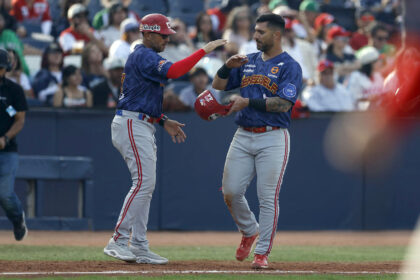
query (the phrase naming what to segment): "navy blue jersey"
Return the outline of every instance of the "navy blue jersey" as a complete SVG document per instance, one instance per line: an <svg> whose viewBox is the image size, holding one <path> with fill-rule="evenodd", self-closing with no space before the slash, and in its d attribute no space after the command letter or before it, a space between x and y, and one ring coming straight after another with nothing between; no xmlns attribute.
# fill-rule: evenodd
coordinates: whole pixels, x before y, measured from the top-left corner
<svg viewBox="0 0 420 280"><path fill-rule="evenodd" d="M129 56L127 60L122 78L123 85L122 88L122 92L119 98L117 108L130 111L144 113L154 117L158 117L162 114L163 92L163 88L167 81L167 73L172 63L158 55L155 51L142 45L137 45L134 51Z"/></svg>
<svg viewBox="0 0 420 280"><path fill-rule="evenodd" d="M277 96L290 101L294 104L302 85L302 71L300 65L288 54L284 52L277 56L266 61L262 60L262 52L247 54L249 61L240 67L232 69L228 81L225 91L240 87L240 93L243 98L258 99ZM246 127L251 127L272 126L286 128L290 127L291 113L291 109L284 113L262 112L250 107L246 107L236 114L235 121L238 125Z"/></svg>

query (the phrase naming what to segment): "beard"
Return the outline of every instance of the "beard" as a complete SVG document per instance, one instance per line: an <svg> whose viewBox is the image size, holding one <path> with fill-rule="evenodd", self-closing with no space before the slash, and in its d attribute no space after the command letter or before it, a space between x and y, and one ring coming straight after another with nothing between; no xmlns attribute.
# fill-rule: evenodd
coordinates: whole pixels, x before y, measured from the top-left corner
<svg viewBox="0 0 420 280"><path fill-rule="evenodd" d="M267 43L257 42L257 49L260 51L265 52L271 49L272 45L271 43Z"/></svg>

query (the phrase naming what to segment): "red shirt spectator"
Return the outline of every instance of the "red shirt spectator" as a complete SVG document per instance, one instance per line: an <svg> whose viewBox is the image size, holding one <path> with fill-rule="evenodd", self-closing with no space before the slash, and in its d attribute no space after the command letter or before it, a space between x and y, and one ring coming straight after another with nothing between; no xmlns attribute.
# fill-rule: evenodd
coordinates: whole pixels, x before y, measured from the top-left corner
<svg viewBox="0 0 420 280"><path fill-rule="evenodd" d="M77 46L75 51L74 49L74 44L77 42L82 41L87 44L90 40L90 39L87 35L80 33L74 30L73 27L69 27L61 32L59 39L59 42L61 46L64 51L65 55L69 55L72 50L76 53L81 53L82 50L85 44L81 44L79 50L77 50ZM92 31L93 33L93 29L91 29Z"/></svg>
<svg viewBox="0 0 420 280"><path fill-rule="evenodd" d="M87 17L88 12L86 7L83 4L77 3L71 6L68 11L67 15L70 25L70 27L61 32L58 40L60 45L63 50L65 55L73 53L81 53L86 43L91 42L99 47L103 54L107 55L108 49L100 39L99 34L91 28L88 22Z"/></svg>
<svg viewBox="0 0 420 280"><path fill-rule="evenodd" d="M360 11L356 18L356 22L358 27L358 30L352 35L349 43L353 50L358 50L363 47L367 45L368 45L369 37L369 33L375 21L375 18L371 12L367 10L363 10L361 11Z"/></svg>
<svg viewBox="0 0 420 280"><path fill-rule="evenodd" d="M49 7L47 0L12 0L12 9L9 13L13 16L20 22L29 21L33 21L41 23L42 32L45 34L50 34L52 25L52 22L50 14Z"/></svg>

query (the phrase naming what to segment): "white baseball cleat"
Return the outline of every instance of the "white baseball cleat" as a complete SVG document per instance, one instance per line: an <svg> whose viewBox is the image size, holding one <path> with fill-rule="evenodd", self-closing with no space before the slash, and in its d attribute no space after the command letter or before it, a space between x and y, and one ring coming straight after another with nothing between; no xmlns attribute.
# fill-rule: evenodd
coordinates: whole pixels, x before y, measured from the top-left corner
<svg viewBox="0 0 420 280"><path fill-rule="evenodd" d="M127 245L124 245L116 243L113 238L111 238L108 244L104 249L104 254L115 258L121 260L128 262L135 262L136 260L136 256L129 250Z"/></svg>
<svg viewBox="0 0 420 280"><path fill-rule="evenodd" d="M129 245L129 249L136 257L136 261L137 263L146 264L167 264L169 260L153 252L149 249L142 249Z"/></svg>

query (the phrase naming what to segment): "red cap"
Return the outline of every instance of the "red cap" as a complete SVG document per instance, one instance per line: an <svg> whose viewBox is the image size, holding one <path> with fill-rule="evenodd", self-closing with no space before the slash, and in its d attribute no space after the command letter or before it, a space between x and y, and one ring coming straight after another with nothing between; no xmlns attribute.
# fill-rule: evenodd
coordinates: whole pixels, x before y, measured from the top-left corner
<svg viewBox="0 0 420 280"><path fill-rule="evenodd" d="M331 14L325 13L320 13L316 18L314 24L315 30L317 30L322 26L324 26L332 23L335 19Z"/></svg>
<svg viewBox="0 0 420 280"><path fill-rule="evenodd" d="M318 65L317 68L318 71L321 72L325 71L327 69L333 69L334 67L334 63L328 60L321 60Z"/></svg>
<svg viewBox="0 0 420 280"><path fill-rule="evenodd" d="M142 32L152 32L166 35L175 34L176 32L171 28L169 19L165 16L161 14L150 14L145 16L141 19L140 30Z"/></svg>
<svg viewBox="0 0 420 280"><path fill-rule="evenodd" d="M233 104L233 103L227 105L223 105L219 104L215 98L209 90L205 90L198 96L196 100L194 105L196 113L203 119L208 121L212 121L220 116L226 115L229 111Z"/></svg>
<svg viewBox="0 0 420 280"><path fill-rule="evenodd" d="M349 37L351 34L352 33L345 30L345 29L340 26L337 25L332 27L328 30L327 37L330 40L340 36L343 37Z"/></svg>

